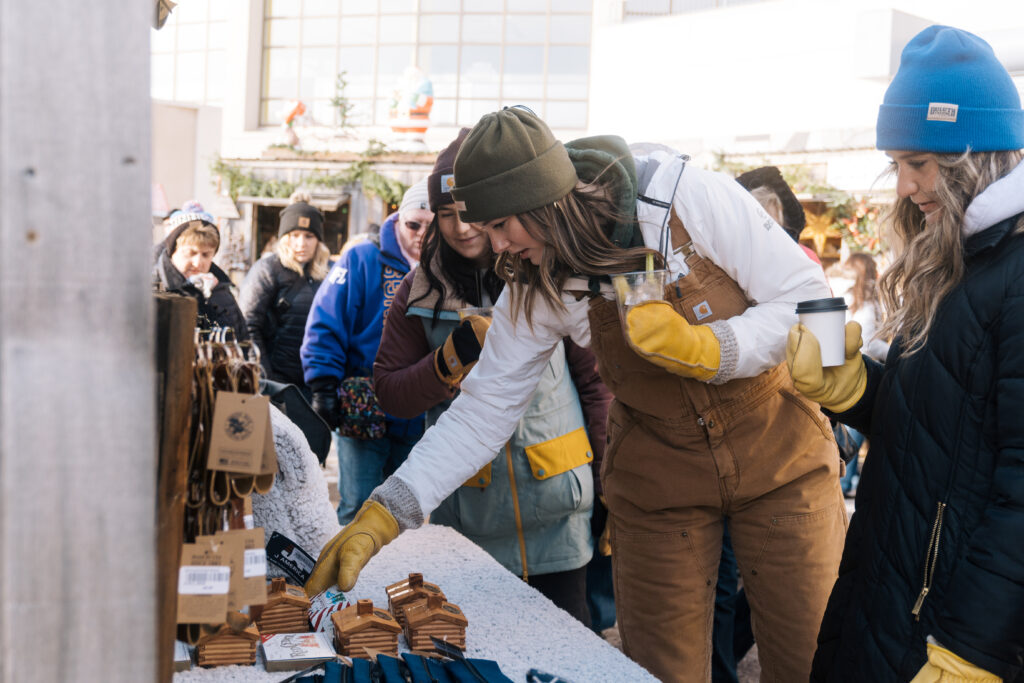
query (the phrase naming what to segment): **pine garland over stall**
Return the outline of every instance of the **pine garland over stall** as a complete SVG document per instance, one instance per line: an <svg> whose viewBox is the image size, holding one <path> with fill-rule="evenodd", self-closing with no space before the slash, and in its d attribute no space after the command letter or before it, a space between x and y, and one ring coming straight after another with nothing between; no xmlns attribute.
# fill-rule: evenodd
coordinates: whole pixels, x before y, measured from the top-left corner
<svg viewBox="0 0 1024 683"><path fill-rule="evenodd" d="M296 183L275 179L262 178L251 172L243 170L240 165L217 158L210 163L210 171L214 177L219 176L227 186L228 192L234 202L240 196L287 198L299 186L337 190L350 186L359 185L364 193L394 204L399 204L408 186L400 181L377 172L373 167L374 160L386 152L386 146L378 140L370 140L367 149L348 167L337 173L314 171Z"/></svg>

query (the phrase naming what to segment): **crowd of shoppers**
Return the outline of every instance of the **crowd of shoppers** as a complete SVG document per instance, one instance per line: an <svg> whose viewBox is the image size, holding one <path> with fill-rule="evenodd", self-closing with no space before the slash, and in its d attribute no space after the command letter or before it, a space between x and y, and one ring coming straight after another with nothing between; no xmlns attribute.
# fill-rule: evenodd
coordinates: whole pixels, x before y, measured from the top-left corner
<svg viewBox="0 0 1024 683"><path fill-rule="evenodd" d="M839 270L851 287L833 292L816 254L799 245L804 211L776 167L757 169L734 178L700 169L672 150L604 135L560 143L541 118L522 106L501 109L460 132L372 238L354 245L329 269L320 213L300 195L282 212L276 249L253 265L236 306L225 275L212 261L221 241L213 219L196 211L174 215L155 254L154 275L166 289L197 298L203 320L253 338L268 376L306 389L315 410L335 429L342 531L323 548L306 589L351 588L366 561L400 533L429 521L457 528L575 617L589 626L587 567L605 546L611 553L617 621L625 653L664 681L735 680L735 605L744 603L743 650L755 640L764 681L1020 681L1024 667L1024 229L1024 112L1011 77L984 40L959 29L933 25L910 40L878 112L877 144L892 160L897 199L885 219L892 249L884 272L869 254L851 253ZM823 368L818 339L795 319L796 303L835 296L848 301L844 364ZM619 274L668 271L659 299L623 306ZM842 467L832 423L843 424L867 456ZM855 493L857 510L848 524L843 495Z"/></svg>

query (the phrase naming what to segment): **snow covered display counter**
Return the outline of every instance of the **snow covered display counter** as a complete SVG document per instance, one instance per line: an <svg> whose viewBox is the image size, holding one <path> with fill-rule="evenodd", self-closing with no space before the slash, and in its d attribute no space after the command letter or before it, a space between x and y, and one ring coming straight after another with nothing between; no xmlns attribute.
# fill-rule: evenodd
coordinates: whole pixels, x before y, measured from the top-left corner
<svg viewBox="0 0 1024 683"><path fill-rule="evenodd" d="M505 675L515 681L525 681L527 673L532 667L576 683L657 681L654 677L499 564L479 547L451 528L429 525L404 533L369 562L356 586L347 596L350 600L371 599L375 605L387 605L386 586L405 579L410 572L422 572L423 580L440 585L449 601L461 607L469 623L466 633L467 657L496 660ZM260 652L255 666L231 666L180 672L174 675L174 683L197 682L242 682L281 681L294 672L265 672ZM406 651L404 640L400 640L400 650Z"/></svg>

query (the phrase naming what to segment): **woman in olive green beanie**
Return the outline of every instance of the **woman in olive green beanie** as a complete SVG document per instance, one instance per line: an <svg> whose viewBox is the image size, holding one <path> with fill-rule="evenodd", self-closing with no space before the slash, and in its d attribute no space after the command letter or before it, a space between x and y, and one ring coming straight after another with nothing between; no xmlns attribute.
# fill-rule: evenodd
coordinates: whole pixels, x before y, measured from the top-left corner
<svg viewBox="0 0 1024 683"><path fill-rule="evenodd" d="M845 513L838 481L839 459L829 425L815 404L795 393L782 360L796 302L830 296L822 271L733 179L686 165L687 159L664 149L633 151L618 137L589 138L562 145L540 119L525 109L510 108L484 116L468 135L455 161L453 194L461 219L485 231L499 257L495 270L510 283L495 305L492 324L478 363L461 384L462 392L418 444L405 464L376 490L360 515L321 554L314 583L337 577L343 591L370 557L403 529L417 527L438 504L492 458L511 437L557 345L566 337L594 350L602 377L616 398L609 409L608 444L601 475L609 513L619 627L626 653L664 681L708 680L710 676L710 625L724 517L728 517L735 550L751 602L762 667L773 681L807 680L818 624L837 570L845 529ZM644 269L648 261L671 272L663 300L636 305L621 319L609 275ZM550 452L536 462L533 475L543 480L560 460ZM516 433L521 442L531 443L531 435ZM546 451L542 442L526 450Z"/></svg>

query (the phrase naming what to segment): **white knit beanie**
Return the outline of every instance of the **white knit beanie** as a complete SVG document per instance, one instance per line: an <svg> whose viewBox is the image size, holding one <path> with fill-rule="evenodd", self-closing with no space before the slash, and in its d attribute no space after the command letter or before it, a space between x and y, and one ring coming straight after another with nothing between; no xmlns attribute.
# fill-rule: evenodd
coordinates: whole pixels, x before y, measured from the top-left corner
<svg viewBox="0 0 1024 683"><path fill-rule="evenodd" d="M408 211L419 209L424 209L429 210L429 196L428 191L427 178L423 178L418 182L410 187L405 193L399 208L399 214L404 214Z"/></svg>

